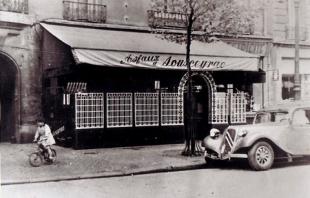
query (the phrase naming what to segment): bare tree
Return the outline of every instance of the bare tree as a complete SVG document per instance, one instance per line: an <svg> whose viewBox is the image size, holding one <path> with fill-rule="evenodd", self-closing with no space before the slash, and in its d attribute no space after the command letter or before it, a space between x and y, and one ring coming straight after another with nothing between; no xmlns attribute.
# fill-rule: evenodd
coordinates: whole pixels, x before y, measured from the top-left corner
<svg viewBox="0 0 310 198"><path fill-rule="evenodd" d="M190 65L191 40L198 39L207 42L213 42L216 35L221 36L234 36L253 33L255 14L255 8L258 8L259 3L250 5L248 0L152 0L152 9L160 12L164 14L176 15L176 19L180 19L183 23L177 27L183 29L184 32L174 33L166 29L164 25L157 24L153 25L154 33L162 35L163 38L168 40L180 43L186 43L186 61L188 76L189 76L187 85L188 87L187 102L185 120L186 118L185 139L185 147L182 154L191 156L200 155L201 151L200 145L198 144L196 131L194 127L193 110L194 108L192 100L193 96L192 85L192 73Z"/></svg>

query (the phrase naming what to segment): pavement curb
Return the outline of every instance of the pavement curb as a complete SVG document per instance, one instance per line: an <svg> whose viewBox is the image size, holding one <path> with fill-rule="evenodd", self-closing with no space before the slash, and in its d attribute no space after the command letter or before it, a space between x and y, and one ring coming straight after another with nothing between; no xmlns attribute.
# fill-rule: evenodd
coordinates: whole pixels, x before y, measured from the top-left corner
<svg viewBox="0 0 310 198"><path fill-rule="evenodd" d="M61 178L62 177L50 179L39 179L19 181L11 181L5 182L7 181L1 182L2 187L3 186L8 185L18 185L36 183L56 182L63 181L79 180L84 179L108 178L116 177L120 177L138 175L168 172L176 171L180 171L196 169L201 169L205 167L205 163L200 163L200 164L181 166L171 166L163 168L136 171L121 173L116 173L106 174L108 173L102 174L96 174L80 176L65 177Z"/></svg>

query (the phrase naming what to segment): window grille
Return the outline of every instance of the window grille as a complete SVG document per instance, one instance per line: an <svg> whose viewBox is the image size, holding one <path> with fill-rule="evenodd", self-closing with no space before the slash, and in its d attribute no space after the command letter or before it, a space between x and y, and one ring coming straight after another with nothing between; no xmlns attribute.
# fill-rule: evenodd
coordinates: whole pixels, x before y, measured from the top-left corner
<svg viewBox="0 0 310 198"><path fill-rule="evenodd" d="M107 93L107 126L108 128L119 127L132 127L133 123L132 122L132 94L130 93Z"/></svg>
<svg viewBox="0 0 310 198"><path fill-rule="evenodd" d="M226 93L217 92L219 93L213 93L212 115L212 123L220 124L227 123L228 123L228 102L228 94Z"/></svg>
<svg viewBox="0 0 310 198"><path fill-rule="evenodd" d="M231 119L231 123L246 123L246 102L247 104L246 98L244 93L234 93L232 94L231 95L231 106L230 111Z"/></svg>
<svg viewBox="0 0 310 198"><path fill-rule="evenodd" d="M158 126L159 124L159 101L158 94L156 93L135 93L135 126Z"/></svg>
<svg viewBox="0 0 310 198"><path fill-rule="evenodd" d="M76 93L75 96L75 128L78 129L101 128L105 127L104 126L104 97L103 93Z"/></svg>
<svg viewBox="0 0 310 198"><path fill-rule="evenodd" d="M165 126L170 125L183 125L183 101L180 101L179 96L178 98L178 93L162 93L161 96L161 125Z"/></svg>

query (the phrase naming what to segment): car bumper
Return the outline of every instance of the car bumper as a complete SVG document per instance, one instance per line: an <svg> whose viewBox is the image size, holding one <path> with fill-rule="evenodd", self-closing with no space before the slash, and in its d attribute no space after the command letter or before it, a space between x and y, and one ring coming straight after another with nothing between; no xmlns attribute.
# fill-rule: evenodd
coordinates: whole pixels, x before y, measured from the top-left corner
<svg viewBox="0 0 310 198"><path fill-rule="evenodd" d="M222 156L218 154L212 153L212 154L207 152L206 150L204 153L204 157L207 158L214 160L229 160L233 158L242 159L247 159L248 157L248 155L247 154L235 153L228 154L224 156Z"/></svg>

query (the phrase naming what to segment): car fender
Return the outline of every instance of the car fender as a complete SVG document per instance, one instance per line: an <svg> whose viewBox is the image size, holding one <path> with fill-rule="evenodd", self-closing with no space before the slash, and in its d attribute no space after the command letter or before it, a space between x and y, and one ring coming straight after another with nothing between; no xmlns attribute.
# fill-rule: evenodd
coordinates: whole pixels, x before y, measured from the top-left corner
<svg viewBox="0 0 310 198"><path fill-rule="evenodd" d="M220 153L220 150L221 146L223 143L224 136L221 134L216 138L215 139L210 137L211 136L208 136L203 140L202 145L204 147L207 149L210 149L218 153Z"/></svg>
<svg viewBox="0 0 310 198"><path fill-rule="evenodd" d="M254 135L247 136L243 138L243 139L238 145L236 149L237 150L240 148L245 148L252 147L257 141L261 140L265 140L269 141L273 144L280 148L281 149L286 152L289 152L286 146L286 142L284 139L278 138L271 136L267 136L263 134L252 134Z"/></svg>

